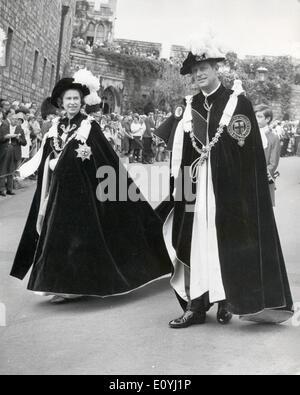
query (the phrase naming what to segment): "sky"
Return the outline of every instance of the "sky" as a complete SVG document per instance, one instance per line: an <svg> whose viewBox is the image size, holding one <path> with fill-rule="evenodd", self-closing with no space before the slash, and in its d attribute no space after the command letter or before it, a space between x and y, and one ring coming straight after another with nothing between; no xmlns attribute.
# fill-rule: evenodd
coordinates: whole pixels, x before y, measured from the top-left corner
<svg viewBox="0 0 300 395"><path fill-rule="evenodd" d="M240 56L251 55L289 55L300 58L300 0L118 0L117 16L115 37L164 43L165 45L176 44L186 45L191 38L200 37L210 31L230 49L236 51Z"/></svg>

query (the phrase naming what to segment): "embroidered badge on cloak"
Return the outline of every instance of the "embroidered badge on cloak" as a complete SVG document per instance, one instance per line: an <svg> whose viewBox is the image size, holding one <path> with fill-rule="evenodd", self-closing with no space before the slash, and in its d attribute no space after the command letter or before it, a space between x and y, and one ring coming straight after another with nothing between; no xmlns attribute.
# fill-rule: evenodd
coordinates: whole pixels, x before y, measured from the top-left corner
<svg viewBox="0 0 300 395"><path fill-rule="evenodd" d="M76 150L77 154L77 158L78 158L82 159L83 163L85 160L90 160L92 154L91 147L89 147L86 143L84 144L79 144L79 148Z"/></svg>
<svg viewBox="0 0 300 395"><path fill-rule="evenodd" d="M241 147L244 147L246 139L250 134L252 129L251 122L249 118L243 115L237 115L232 118L232 119L228 127L228 132L232 138L233 138L238 141L238 145Z"/></svg>

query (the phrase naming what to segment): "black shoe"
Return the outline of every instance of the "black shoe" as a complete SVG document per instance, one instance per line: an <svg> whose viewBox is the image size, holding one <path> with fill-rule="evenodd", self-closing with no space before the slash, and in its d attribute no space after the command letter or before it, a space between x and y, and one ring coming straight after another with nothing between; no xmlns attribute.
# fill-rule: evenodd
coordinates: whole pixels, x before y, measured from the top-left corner
<svg viewBox="0 0 300 395"><path fill-rule="evenodd" d="M5 197L7 196L5 192L0 192L0 196Z"/></svg>
<svg viewBox="0 0 300 395"><path fill-rule="evenodd" d="M193 325L200 325L205 324L206 320L206 313L196 313L189 310L185 312L185 313L181 318L174 320L169 323L170 328L174 329L178 329L187 328Z"/></svg>
<svg viewBox="0 0 300 395"><path fill-rule="evenodd" d="M15 193L11 191L7 191L7 195L11 196L15 196L16 194Z"/></svg>
<svg viewBox="0 0 300 395"><path fill-rule="evenodd" d="M217 316L217 320L221 325L225 325L229 324L233 317L233 315L229 312L227 303L219 303L218 311Z"/></svg>

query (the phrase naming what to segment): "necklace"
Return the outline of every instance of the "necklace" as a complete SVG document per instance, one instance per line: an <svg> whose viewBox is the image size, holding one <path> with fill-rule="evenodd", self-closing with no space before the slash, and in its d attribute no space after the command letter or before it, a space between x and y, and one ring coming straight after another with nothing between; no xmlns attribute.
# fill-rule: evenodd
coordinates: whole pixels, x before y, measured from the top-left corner
<svg viewBox="0 0 300 395"><path fill-rule="evenodd" d="M216 133L214 137L210 143L205 146L201 148L198 147L196 138L194 133L193 130L190 132L190 136L193 148L200 154L199 163L201 165L203 165L208 158L210 153L212 149L216 146L225 130L225 125L221 124L218 128Z"/></svg>
<svg viewBox="0 0 300 395"><path fill-rule="evenodd" d="M78 127L74 124L71 126L72 125L68 125L66 128L65 125L61 125L60 127L63 131L63 133L61 137L60 137L57 132L57 135L53 137L53 141L54 147L57 152L62 152L65 147L75 136L74 134L69 140L68 136ZM64 136L65 138L62 137Z"/></svg>

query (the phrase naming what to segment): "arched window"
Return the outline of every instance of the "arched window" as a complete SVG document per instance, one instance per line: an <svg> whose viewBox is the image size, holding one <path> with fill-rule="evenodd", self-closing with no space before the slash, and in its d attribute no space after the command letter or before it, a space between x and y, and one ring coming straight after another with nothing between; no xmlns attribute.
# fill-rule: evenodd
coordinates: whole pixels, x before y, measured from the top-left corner
<svg viewBox="0 0 300 395"><path fill-rule="evenodd" d="M95 36L95 25L91 22L88 27L86 34L86 44L88 44L92 46L94 44Z"/></svg>
<svg viewBox="0 0 300 395"><path fill-rule="evenodd" d="M104 25L100 24L96 26L95 43L99 45L105 42L105 29Z"/></svg>

